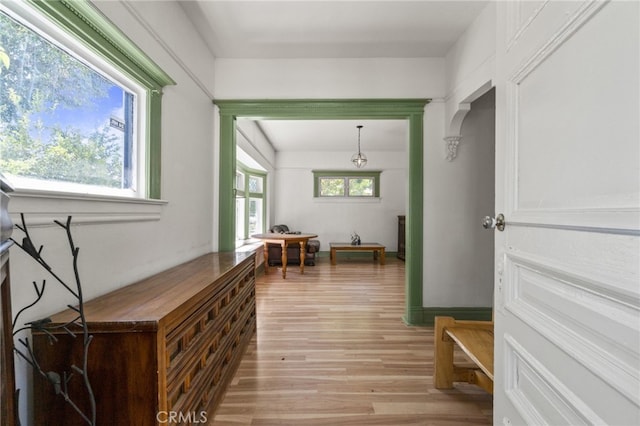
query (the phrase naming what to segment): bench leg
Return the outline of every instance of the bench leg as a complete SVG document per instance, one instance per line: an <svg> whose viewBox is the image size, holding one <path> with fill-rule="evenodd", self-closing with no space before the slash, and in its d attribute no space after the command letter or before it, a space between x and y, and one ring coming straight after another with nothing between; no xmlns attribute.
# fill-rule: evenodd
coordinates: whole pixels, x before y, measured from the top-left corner
<svg viewBox="0 0 640 426"><path fill-rule="evenodd" d="M444 330L447 326L455 326L455 321L453 317L435 317L434 336L434 386L438 389L449 389L453 388L454 369L453 360L453 342L449 339L445 339Z"/></svg>
<svg viewBox="0 0 640 426"><path fill-rule="evenodd" d="M488 377L485 373L480 370L474 370L474 377L472 382L477 385L484 389L487 393L493 394L493 380Z"/></svg>

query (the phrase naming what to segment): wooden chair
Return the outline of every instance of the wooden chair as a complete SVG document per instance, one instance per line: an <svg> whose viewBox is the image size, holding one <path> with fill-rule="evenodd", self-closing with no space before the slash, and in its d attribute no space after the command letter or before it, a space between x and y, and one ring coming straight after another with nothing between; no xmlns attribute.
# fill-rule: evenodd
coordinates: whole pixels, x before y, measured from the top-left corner
<svg viewBox="0 0 640 426"><path fill-rule="evenodd" d="M435 344L434 379L435 389L452 389L454 382L464 382L476 384L493 395L494 339L494 321L482 321L456 320L452 317L436 317L434 335ZM473 361L473 366L460 366L454 365L454 343Z"/></svg>

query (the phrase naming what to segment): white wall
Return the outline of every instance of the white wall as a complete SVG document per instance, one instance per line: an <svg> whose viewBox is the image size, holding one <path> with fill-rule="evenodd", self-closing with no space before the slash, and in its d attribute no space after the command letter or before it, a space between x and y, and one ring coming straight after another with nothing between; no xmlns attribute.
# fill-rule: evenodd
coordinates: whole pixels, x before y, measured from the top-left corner
<svg viewBox="0 0 640 426"><path fill-rule="evenodd" d="M372 200L351 199L321 199L313 197L313 169L331 169L350 170L354 168L350 163L352 152L341 151L337 152L294 152L278 153L277 169L275 175L275 187L276 195L274 220L270 224L287 224L292 230L317 234L321 244L320 251L329 251L329 242L348 242L352 233L357 232L364 242L377 242L386 246L388 251L397 251L397 215L406 214L408 178L407 173L407 152L366 152L369 159L367 170L381 170L380 198Z"/></svg>
<svg viewBox="0 0 640 426"><path fill-rule="evenodd" d="M444 58L421 58L399 59L386 58L372 59L332 59L216 59L214 68L215 96L219 99L320 99L343 98L406 98L443 97L445 85Z"/></svg>
<svg viewBox="0 0 640 426"><path fill-rule="evenodd" d="M481 217L493 214L494 188L494 165L495 115L491 101L486 99L476 104L472 103L489 90L495 73L495 4L490 3L450 50L445 57L447 91L443 101L429 104L425 117L426 136L424 158L424 260L423 307L486 307L492 305L493 271L493 256L492 233L481 228ZM445 160L446 152L444 136L461 136L456 159L451 162ZM444 128L438 126L439 119L444 121Z"/></svg>
<svg viewBox="0 0 640 426"><path fill-rule="evenodd" d="M212 194L216 179L211 166L214 160L214 110L208 90L213 59L199 40L177 4L168 2L146 3L99 2L98 7L178 83L164 91L162 114L162 197L167 204L138 206L124 203L105 203L93 201L68 201L56 199L25 198L15 195L9 205L15 221L17 212L27 212L27 219L48 222L53 218L64 220L69 213L85 224L73 227L73 235L80 250L79 266L85 297L89 299L210 251L217 240L217 232L211 219L217 207ZM12 301L14 313L33 300L35 295L31 283L49 277L16 247L12 247L11 254ZM66 278L71 277L70 260L64 231L54 226L42 226L31 229L35 242L45 246L43 254L49 263ZM47 298L24 316L23 321L44 317L60 310L73 301L57 288L53 280L48 279ZM17 361L17 385L21 390L21 418L24 425L32 424L25 401L32 399L28 384L31 372L23 362ZM21 231L14 231L14 238L21 239ZM139 20L137 13L145 15L144 21Z"/></svg>
<svg viewBox="0 0 640 426"><path fill-rule="evenodd" d="M447 136L452 134L450 127L451 120L459 109L461 104L472 102L489 89L495 74L496 2L489 2L485 8L447 53L445 57L446 77L446 112Z"/></svg>
<svg viewBox="0 0 640 426"><path fill-rule="evenodd" d="M430 307L492 307L493 285L493 231L483 230L480 219L486 215L493 215L494 199L495 103L492 91L474 103L462 126L463 143L458 152L458 156L450 163L444 159L443 144L430 144L425 147L424 271L423 305ZM429 111L442 118L443 104L430 104Z"/></svg>
<svg viewBox="0 0 640 426"><path fill-rule="evenodd" d="M276 158L276 152L271 144L254 120L240 118L236 120L236 128L238 132L236 136L236 144L264 169L270 171L275 170Z"/></svg>

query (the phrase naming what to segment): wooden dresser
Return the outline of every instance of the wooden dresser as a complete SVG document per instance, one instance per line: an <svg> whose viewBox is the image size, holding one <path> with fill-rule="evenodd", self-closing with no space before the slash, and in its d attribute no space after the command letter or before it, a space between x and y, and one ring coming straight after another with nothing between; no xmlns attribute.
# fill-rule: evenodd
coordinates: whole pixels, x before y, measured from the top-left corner
<svg viewBox="0 0 640 426"><path fill-rule="evenodd" d="M5 426L13 426L18 423L17 400L15 385L15 377L13 343L13 339L10 278L9 267L9 249L12 244L11 237L13 226L8 210L9 197L7 193L12 192L12 188L0 173L0 425Z"/></svg>
<svg viewBox="0 0 640 426"><path fill-rule="evenodd" d="M134 425L199 424L213 419L215 409L222 397L256 328L255 303L255 253L211 253L85 303L85 313L93 339L89 351L88 373L96 399L98 425ZM34 350L45 371L65 371L72 362L81 367L82 338L73 339L60 330L51 332L60 340L52 346L44 333L33 334ZM35 425L84 425L81 417L59 396L54 395L50 384L37 375L34 379ZM52 317L52 327L72 319L75 315L69 309ZM84 392L79 379L70 383L70 393ZM87 406L87 398L78 398L77 404ZM168 421L172 415L181 421Z"/></svg>

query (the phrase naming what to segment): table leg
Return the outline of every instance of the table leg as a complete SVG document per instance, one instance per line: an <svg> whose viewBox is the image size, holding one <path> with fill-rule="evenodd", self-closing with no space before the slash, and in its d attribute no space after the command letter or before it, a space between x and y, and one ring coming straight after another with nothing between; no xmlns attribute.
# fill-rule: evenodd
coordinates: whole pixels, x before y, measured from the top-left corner
<svg viewBox="0 0 640 426"><path fill-rule="evenodd" d="M284 280L286 278L287 260L287 243L284 241L281 242L282 252L281 258L282 264L282 276Z"/></svg>
<svg viewBox="0 0 640 426"><path fill-rule="evenodd" d="M265 274L268 274L269 272L268 252L268 244L266 241L264 244L264 256L263 254L264 262L264 268Z"/></svg>
<svg viewBox="0 0 640 426"><path fill-rule="evenodd" d="M303 274L304 274L304 264L305 256L306 244L304 241L300 241L299 243L300 249L300 273Z"/></svg>

